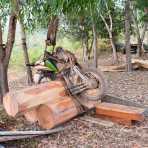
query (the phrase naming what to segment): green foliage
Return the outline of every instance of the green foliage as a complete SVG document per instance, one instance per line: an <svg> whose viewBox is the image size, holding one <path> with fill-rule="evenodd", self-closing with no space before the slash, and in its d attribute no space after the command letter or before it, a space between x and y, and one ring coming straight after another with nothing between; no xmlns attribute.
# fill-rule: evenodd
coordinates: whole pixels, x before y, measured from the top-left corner
<svg viewBox="0 0 148 148"><path fill-rule="evenodd" d="M8 16L10 12L10 5L9 0L0 0L0 17L2 22L2 26L4 26L6 23Z"/></svg>
<svg viewBox="0 0 148 148"><path fill-rule="evenodd" d="M148 9L148 0L135 0L135 5L136 7L139 11L140 17L140 21L148 22L148 13L145 12L145 9Z"/></svg>

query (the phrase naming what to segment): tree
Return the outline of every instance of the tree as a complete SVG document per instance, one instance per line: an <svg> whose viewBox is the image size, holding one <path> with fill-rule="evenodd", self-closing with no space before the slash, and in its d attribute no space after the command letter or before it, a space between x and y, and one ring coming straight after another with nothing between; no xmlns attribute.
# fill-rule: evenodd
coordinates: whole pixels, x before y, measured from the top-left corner
<svg viewBox="0 0 148 148"><path fill-rule="evenodd" d="M143 14L145 14L147 13L143 11L145 11L145 5L143 4L146 4L146 0L145 2L143 1L142 3L137 0L136 2L138 3L132 2L130 0L131 10L131 14L135 27L134 27L136 31L137 38L138 48L137 53L138 57L142 56L143 52L144 54L144 49L142 48L143 46L143 42L145 35L145 34L147 27L147 22L146 22L144 18L143 20ZM139 30L143 30L142 33L140 33L141 31Z"/></svg>
<svg viewBox="0 0 148 148"><path fill-rule="evenodd" d="M113 19L111 14L111 10L109 8L107 3L105 4L107 13L106 12L107 16L108 21L109 19L108 23L104 15L102 14L100 14L101 18L104 23L106 27L106 29L108 32L110 41L112 46L113 54L113 64L116 64L118 62L117 51L116 53L116 48L113 36Z"/></svg>
<svg viewBox="0 0 148 148"><path fill-rule="evenodd" d="M24 58L26 67L27 73L28 84L31 85L33 82L32 71L30 66L27 66L27 64L30 64L28 52L26 40L26 36L25 29L23 22L23 17L21 15L21 9L20 9L21 7L20 0L14 0L14 3L16 3L16 7L15 12L17 16L17 18L19 22L20 26L21 34L22 47L24 54Z"/></svg>
<svg viewBox="0 0 148 148"><path fill-rule="evenodd" d="M125 3L125 40L126 54L126 59L127 71L130 72L132 71L131 57L131 53L130 50L131 52L130 47L130 19L131 21L130 12L130 4L129 0L126 0Z"/></svg>
<svg viewBox="0 0 148 148"><path fill-rule="evenodd" d="M0 97L2 103L2 98L5 93L9 91L8 82L8 77L7 75L9 62L13 46L15 39L16 22L17 21L16 16L14 12L11 12L9 20L9 25L8 29L7 42L6 44L3 43L2 32L2 26L0 21L0 94L1 92Z"/></svg>
<svg viewBox="0 0 148 148"><path fill-rule="evenodd" d="M24 26L22 22L23 21L19 21L20 25L21 33L22 47L24 52L24 56L25 62L27 73L28 84L31 85L33 82L32 71L30 66L28 66L26 65L30 63L29 58L27 45L26 40L26 35Z"/></svg>

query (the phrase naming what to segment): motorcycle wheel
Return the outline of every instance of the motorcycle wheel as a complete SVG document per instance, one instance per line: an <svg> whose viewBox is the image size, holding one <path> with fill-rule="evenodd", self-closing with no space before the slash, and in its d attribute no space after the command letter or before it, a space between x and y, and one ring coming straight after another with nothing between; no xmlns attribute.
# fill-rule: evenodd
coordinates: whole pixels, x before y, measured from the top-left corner
<svg viewBox="0 0 148 148"><path fill-rule="evenodd" d="M107 87L106 89L106 82L102 72L100 70L92 68L86 68L88 69L83 69L84 74L88 79L89 82L91 79L95 79L96 82L97 80L97 88L93 89L91 88L84 91L80 94L80 97L88 100L95 101L99 100L105 95Z"/></svg>

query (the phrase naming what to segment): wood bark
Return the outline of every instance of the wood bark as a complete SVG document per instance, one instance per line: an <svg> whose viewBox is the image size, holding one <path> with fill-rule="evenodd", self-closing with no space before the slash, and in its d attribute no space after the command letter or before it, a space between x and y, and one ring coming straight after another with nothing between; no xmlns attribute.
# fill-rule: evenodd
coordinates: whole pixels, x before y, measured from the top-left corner
<svg viewBox="0 0 148 148"><path fill-rule="evenodd" d="M96 26L94 22L93 22L92 26L93 34L93 59L94 57L93 61L93 65L96 69L98 65L97 62L97 39Z"/></svg>
<svg viewBox="0 0 148 148"><path fill-rule="evenodd" d="M7 41L6 45L3 44L2 35L2 30L1 21L0 24L0 97L2 103L2 101L3 95L7 92L9 91L8 84L7 72L10 58L13 46L15 39L16 22L16 17L14 13L12 12L10 16L9 21L8 32Z"/></svg>
<svg viewBox="0 0 148 148"><path fill-rule="evenodd" d="M130 4L129 0L126 0L125 5L125 40L126 54L126 67L128 72L131 72L132 70L131 58L131 54L130 50L131 52L130 47Z"/></svg>
<svg viewBox="0 0 148 148"><path fill-rule="evenodd" d="M26 40L26 35L25 31L24 26L21 20L18 22L20 23L21 33L22 46L24 53L25 65L30 64L28 52ZM33 83L33 79L31 67L27 66L26 67L28 80L28 84L31 85Z"/></svg>

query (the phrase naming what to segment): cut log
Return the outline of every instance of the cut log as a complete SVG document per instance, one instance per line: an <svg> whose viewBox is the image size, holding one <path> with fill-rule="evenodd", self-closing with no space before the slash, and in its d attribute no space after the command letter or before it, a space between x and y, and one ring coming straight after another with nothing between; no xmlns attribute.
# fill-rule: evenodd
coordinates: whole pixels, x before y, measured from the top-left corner
<svg viewBox="0 0 148 148"><path fill-rule="evenodd" d="M101 71L108 72L120 72L125 71L126 65L127 64L121 64L123 65L119 65L115 66L117 65L107 66L99 66L99 68ZM132 59L132 68L133 70L142 69L148 69L148 60L136 59Z"/></svg>
<svg viewBox="0 0 148 148"><path fill-rule="evenodd" d="M54 127L69 120L79 114L79 112L78 108L74 102L71 97L66 97L62 98L58 100L51 103L50 101L48 104L46 104L40 105L37 109L37 114L39 123L41 127L49 129Z"/></svg>
<svg viewBox="0 0 148 148"><path fill-rule="evenodd" d="M38 122L37 112L37 108L38 107L34 108L24 113L24 115L27 121L28 121L32 123L36 122L37 120Z"/></svg>
<svg viewBox="0 0 148 148"><path fill-rule="evenodd" d="M148 69L148 60L137 59L133 59L132 62L135 63L139 65L139 69L140 68Z"/></svg>
<svg viewBox="0 0 148 148"><path fill-rule="evenodd" d="M65 96L66 94L65 90L66 91L64 87L63 82L59 81L52 81L54 82L46 83L45 83L27 88L20 91L12 92L7 93L5 97L4 96L3 101L4 107L5 109L8 114L9 115L14 117L17 113L28 111L33 108L38 106L41 104L51 103L57 99L58 99Z"/></svg>
<svg viewBox="0 0 148 148"><path fill-rule="evenodd" d="M144 113L145 109L144 108L134 107L116 104L110 103L101 103L96 105L96 114L98 117L105 118L109 119L113 121L117 121L117 122L126 124L127 123L128 125L131 124L132 121L143 121L144 119Z"/></svg>

